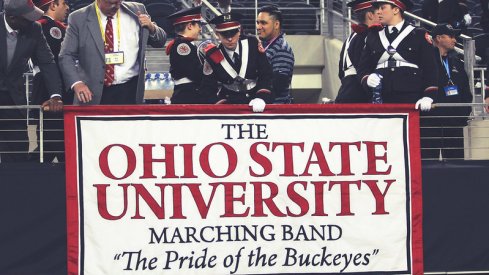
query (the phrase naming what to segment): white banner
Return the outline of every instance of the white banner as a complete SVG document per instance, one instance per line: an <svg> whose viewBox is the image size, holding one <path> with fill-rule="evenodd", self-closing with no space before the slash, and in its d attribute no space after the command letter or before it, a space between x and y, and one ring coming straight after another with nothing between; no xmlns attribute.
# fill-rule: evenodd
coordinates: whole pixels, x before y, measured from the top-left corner
<svg viewBox="0 0 489 275"><path fill-rule="evenodd" d="M78 272L84 274L223 274L322 273L385 272L395 274L413 274L413 241L411 175L410 168L409 113L363 114L309 112L292 114L249 115L237 114L173 114L89 115L73 116L76 150L76 195L78 203L78 254ZM422 261L417 250L414 257Z"/></svg>

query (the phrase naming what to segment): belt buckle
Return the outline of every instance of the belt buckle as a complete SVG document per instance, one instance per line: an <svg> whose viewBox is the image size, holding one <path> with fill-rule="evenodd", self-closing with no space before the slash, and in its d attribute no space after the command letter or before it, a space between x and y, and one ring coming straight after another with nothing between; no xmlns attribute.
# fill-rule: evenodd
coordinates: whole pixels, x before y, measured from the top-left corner
<svg viewBox="0 0 489 275"><path fill-rule="evenodd" d="M397 63L396 60L388 60L387 63L387 67L390 68L397 67Z"/></svg>

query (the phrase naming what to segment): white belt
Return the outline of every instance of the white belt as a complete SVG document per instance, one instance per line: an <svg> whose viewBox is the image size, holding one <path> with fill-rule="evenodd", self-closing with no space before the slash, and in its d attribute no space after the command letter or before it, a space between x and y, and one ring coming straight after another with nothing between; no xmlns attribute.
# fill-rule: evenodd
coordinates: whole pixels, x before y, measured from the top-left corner
<svg viewBox="0 0 489 275"><path fill-rule="evenodd" d="M386 61L379 64L378 63L376 69L388 68L399 67L404 67L419 68L416 64L411 63L403 61L396 61L392 60L394 61Z"/></svg>
<svg viewBox="0 0 489 275"><path fill-rule="evenodd" d="M176 80L174 80L174 85L178 85L190 83L194 82L190 79L186 77Z"/></svg>
<svg viewBox="0 0 489 275"><path fill-rule="evenodd" d="M356 69L353 67L352 67L348 68L348 69L344 71L344 77L346 77L352 75L356 75L357 73Z"/></svg>

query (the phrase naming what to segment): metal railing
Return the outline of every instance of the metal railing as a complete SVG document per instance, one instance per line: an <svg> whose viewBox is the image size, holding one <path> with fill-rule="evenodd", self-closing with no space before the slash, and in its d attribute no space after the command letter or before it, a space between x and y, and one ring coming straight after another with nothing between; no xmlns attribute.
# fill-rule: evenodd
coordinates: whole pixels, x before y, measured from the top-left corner
<svg viewBox="0 0 489 275"><path fill-rule="evenodd" d="M421 152L423 160L446 160L463 159L468 160L485 159L489 159L489 119L484 119L479 116L475 116L469 112L465 115L454 115L434 116L429 113L421 113L420 124L420 130ZM39 105L25 105L23 106L0 106L0 110L16 109L21 110L33 110L39 113L39 118L33 118L25 119L27 129L28 125L30 134L28 142L31 144L29 152L4 151L0 151L0 154L11 153L39 154L39 162L45 162L45 154L62 154L63 151L46 150L46 144L61 142L64 140L51 140L46 138L46 131L45 127L46 117L46 113L42 111ZM440 109L455 111L459 108L477 108L482 109L488 104L476 103L439 103L434 105L435 110ZM12 129L0 129L0 136L3 132L12 131ZM63 131L63 129L50 129L50 131ZM38 138L36 134L36 127L33 125L38 125ZM63 159L58 159L58 163L63 161ZM37 152L34 151L37 145ZM0 122L5 119L0 118Z"/></svg>

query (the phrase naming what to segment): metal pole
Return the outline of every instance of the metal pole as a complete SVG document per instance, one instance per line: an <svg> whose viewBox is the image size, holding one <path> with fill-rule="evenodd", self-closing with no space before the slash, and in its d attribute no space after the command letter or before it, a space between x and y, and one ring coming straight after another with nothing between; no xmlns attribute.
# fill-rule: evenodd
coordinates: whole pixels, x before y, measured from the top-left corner
<svg viewBox="0 0 489 275"><path fill-rule="evenodd" d="M464 66L469 80L470 90L473 96L474 99L475 97L474 76L475 54L475 41L469 37L468 39L463 38L464 50ZM475 106L472 111L473 111L474 115L477 114L479 110L474 110Z"/></svg>
<svg viewBox="0 0 489 275"><path fill-rule="evenodd" d="M27 98L26 103L28 107L29 105L29 90L30 92L29 85L29 73L26 73L24 74L25 78L25 86L26 100ZM29 120L29 111L27 111L27 120L26 122L28 126Z"/></svg>
<svg viewBox="0 0 489 275"><path fill-rule="evenodd" d="M344 41L348 38L349 34L348 27L349 26L348 21L348 8L346 5L346 1L342 1L342 5L343 23L342 25L343 29L343 41Z"/></svg>
<svg viewBox="0 0 489 275"><path fill-rule="evenodd" d="M221 14L222 13L218 10L211 4L206 0L201 0L202 4L203 4L210 10L216 15L214 16L220 16ZM218 38L216 33L213 31L212 27L208 24L206 24L205 27L211 34L214 42L216 42Z"/></svg>
<svg viewBox="0 0 489 275"><path fill-rule="evenodd" d="M325 17L325 5L324 0L320 0L320 12L321 28L320 33L323 35L325 35L326 28L325 23L326 22Z"/></svg>
<svg viewBox="0 0 489 275"><path fill-rule="evenodd" d="M207 8L213 12L216 16L220 16L221 14L222 13L218 10L211 4L206 0L201 0L202 3L207 6Z"/></svg>
<svg viewBox="0 0 489 275"><path fill-rule="evenodd" d="M481 73L481 89L482 99L483 101L486 97L486 70L482 70Z"/></svg>
<svg viewBox="0 0 489 275"><path fill-rule="evenodd" d="M258 0L255 0L255 18L254 22L256 22L258 13ZM256 37L258 35L257 31L258 31L256 27L255 28L255 33Z"/></svg>
<svg viewBox="0 0 489 275"><path fill-rule="evenodd" d="M333 38L334 36L334 20L332 10L333 12L333 0L327 0L327 10L328 28L328 36L329 38Z"/></svg>
<svg viewBox="0 0 489 275"><path fill-rule="evenodd" d="M44 134L43 119L44 121L43 115L43 111L42 106L39 110L39 144L40 142L39 146L40 150L39 149L40 159L40 163L43 163L44 145L44 137L43 139Z"/></svg>

